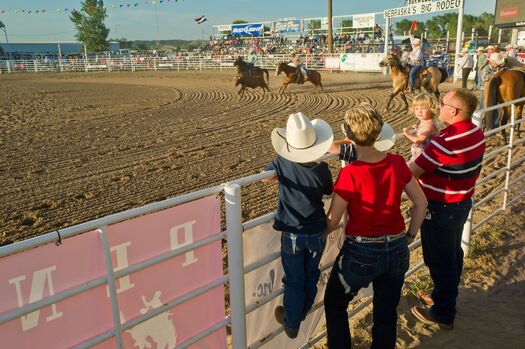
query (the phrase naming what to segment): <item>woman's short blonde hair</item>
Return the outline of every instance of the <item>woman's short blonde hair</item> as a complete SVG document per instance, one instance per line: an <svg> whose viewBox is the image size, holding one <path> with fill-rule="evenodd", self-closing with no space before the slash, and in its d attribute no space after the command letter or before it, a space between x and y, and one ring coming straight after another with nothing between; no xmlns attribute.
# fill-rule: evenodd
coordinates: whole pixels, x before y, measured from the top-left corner
<svg viewBox="0 0 525 349"><path fill-rule="evenodd" d="M351 131L351 135L346 135L359 146L371 146L375 143L379 136L384 122L382 117L376 109L369 105L359 105L347 111L344 118L346 124Z"/></svg>
<svg viewBox="0 0 525 349"><path fill-rule="evenodd" d="M418 95L413 98L411 109L414 114L416 106L417 107L425 107L429 108L432 112L434 116L437 114L437 106L434 100L430 95L425 93L422 93Z"/></svg>

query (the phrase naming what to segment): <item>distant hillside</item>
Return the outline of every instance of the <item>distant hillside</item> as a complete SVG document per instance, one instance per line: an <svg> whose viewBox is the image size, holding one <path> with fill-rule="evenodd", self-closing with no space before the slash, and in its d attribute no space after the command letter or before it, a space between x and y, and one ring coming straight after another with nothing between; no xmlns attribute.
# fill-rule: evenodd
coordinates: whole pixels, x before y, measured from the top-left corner
<svg viewBox="0 0 525 349"><path fill-rule="evenodd" d="M130 41L126 39L119 39L110 41L119 41L121 48L128 48L134 50L149 50L153 49L162 50L166 50L183 51L196 49L200 47L202 40L179 40L175 39L171 40L162 40L158 41L154 40L140 40Z"/></svg>

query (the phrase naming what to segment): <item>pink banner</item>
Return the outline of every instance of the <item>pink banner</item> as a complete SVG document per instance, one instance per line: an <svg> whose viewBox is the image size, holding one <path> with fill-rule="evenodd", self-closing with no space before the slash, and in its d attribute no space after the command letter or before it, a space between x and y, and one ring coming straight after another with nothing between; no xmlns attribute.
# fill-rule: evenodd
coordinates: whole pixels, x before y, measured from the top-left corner
<svg viewBox="0 0 525 349"><path fill-rule="evenodd" d="M104 255L98 231L92 231L63 241L63 246L47 245L0 259L0 315L105 275ZM119 270L219 233L220 229L220 201L213 196L109 226L107 231L114 271ZM0 325L0 336L3 346L15 348L34 348L36 342L40 348L68 348L114 328L108 287L104 285ZM220 240L119 279L116 283L120 313L122 324L152 310L223 276ZM124 348L172 348L224 319L224 291L220 286L134 327L123 333ZM226 334L224 328L199 341L194 347L226 348ZM114 338L100 344L96 348L114 348L116 342Z"/></svg>

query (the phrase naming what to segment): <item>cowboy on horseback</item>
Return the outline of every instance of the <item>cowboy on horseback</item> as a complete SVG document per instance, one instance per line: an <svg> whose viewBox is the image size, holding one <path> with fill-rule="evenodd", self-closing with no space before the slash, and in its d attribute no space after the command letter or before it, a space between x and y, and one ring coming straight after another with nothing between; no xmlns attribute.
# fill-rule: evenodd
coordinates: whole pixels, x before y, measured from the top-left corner
<svg viewBox="0 0 525 349"><path fill-rule="evenodd" d="M258 57L254 49L251 49L248 57L246 61L247 65L247 71L249 76L251 76L252 75L254 66L258 59Z"/></svg>
<svg viewBox="0 0 525 349"><path fill-rule="evenodd" d="M289 65L296 67L296 75L297 77L295 82L298 84L303 84L308 77L308 72L300 57L297 53L295 53L295 52L291 54L291 61Z"/></svg>
<svg viewBox="0 0 525 349"><path fill-rule="evenodd" d="M416 77L420 71L423 67L424 63L424 57L423 52L421 48L421 39L415 37L411 35L411 30L409 30L410 39L411 43L413 49L409 55L409 59L408 60L411 67L409 75L409 90L411 95L414 95L414 88Z"/></svg>

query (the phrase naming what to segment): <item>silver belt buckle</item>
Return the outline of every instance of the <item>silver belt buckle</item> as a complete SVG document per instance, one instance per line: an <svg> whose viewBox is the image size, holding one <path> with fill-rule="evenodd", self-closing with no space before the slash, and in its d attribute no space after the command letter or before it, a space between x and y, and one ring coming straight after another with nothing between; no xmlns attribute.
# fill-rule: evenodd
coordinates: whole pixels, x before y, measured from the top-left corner
<svg viewBox="0 0 525 349"><path fill-rule="evenodd" d="M356 241L360 243L361 241L362 243L362 237L361 236L357 236L356 239Z"/></svg>
<svg viewBox="0 0 525 349"><path fill-rule="evenodd" d="M386 237L386 241L387 243L391 241L391 237L387 235Z"/></svg>

